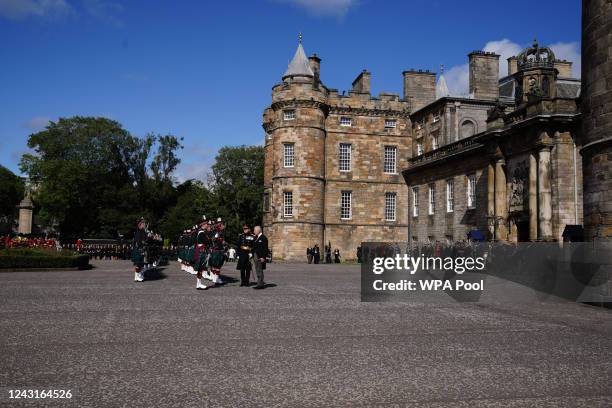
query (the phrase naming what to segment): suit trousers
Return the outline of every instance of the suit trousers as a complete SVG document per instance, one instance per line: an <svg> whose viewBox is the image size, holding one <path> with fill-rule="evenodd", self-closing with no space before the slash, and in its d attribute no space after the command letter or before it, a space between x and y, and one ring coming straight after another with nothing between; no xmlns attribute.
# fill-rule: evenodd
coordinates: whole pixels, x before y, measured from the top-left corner
<svg viewBox="0 0 612 408"><path fill-rule="evenodd" d="M259 258L254 258L255 269L257 277L257 284L259 285L263 285L264 283L264 273L263 268L264 264L261 262Z"/></svg>

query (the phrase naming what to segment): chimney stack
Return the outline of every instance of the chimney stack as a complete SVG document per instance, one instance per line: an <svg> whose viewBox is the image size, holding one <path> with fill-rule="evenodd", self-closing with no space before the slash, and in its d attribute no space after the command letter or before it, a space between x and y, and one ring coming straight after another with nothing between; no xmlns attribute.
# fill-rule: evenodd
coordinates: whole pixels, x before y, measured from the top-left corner
<svg viewBox="0 0 612 408"><path fill-rule="evenodd" d="M364 69L356 78L352 83L352 91L358 93L365 93L370 94L370 87L371 73Z"/></svg>
<svg viewBox="0 0 612 408"><path fill-rule="evenodd" d="M321 60L317 55L316 53L314 54L308 58L309 62L309 64L314 74L314 77L318 79L320 78L320 64Z"/></svg>
<svg viewBox="0 0 612 408"><path fill-rule="evenodd" d="M474 51L468 55L469 59L469 93L474 95L474 99L495 100L499 98L499 90L498 86L499 80L499 55L492 52L480 51Z"/></svg>
<svg viewBox="0 0 612 408"><path fill-rule="evenodd" d="M516 56L513 56L507 59L508 65L508 75L512 75L516 73L518 71L518 67L517 60Z"/></svg>
<svg viewBox="0 0 612 408"><path fill-rule="evenodd" d="M411 113L427 105L435 100L435 90L436 74L427 70L416 70L412 69L403 72L403 77L404 99L410 102Z"/></svg>

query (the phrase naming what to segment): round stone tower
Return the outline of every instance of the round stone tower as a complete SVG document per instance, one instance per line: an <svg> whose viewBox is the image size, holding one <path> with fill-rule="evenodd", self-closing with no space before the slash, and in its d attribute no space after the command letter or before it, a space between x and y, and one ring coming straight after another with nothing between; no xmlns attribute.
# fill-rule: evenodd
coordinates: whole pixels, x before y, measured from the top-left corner
<svg viewBox="0 0 612 408"><path fill-rule="evenodd" d="M581 93L582 131L582 139L583 147L581 151L583 159L584 211L585 239L590 241L605 238L612 239L612 50L612 0L584 0L582 14L582 89Z"/></svg>
<svg viewBox="0 0 612 408"><path fill-rule="evenodd" d="M300 40L297 50L282 79L282 83L275 85L272 90L272 105L264 111L263 126L266 132L265 152L264 209L264 223L274 257L285 259L305 259L306 248L317 244L323 249L325 169L325 121L327 114L327 90L321 83L318 75L320 59L315 56L307 58Z"/></svg>

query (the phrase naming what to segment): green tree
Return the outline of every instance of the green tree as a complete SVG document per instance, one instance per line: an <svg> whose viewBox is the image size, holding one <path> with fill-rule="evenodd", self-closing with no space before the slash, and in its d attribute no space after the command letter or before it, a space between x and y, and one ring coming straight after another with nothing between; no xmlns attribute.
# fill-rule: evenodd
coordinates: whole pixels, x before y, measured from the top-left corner
<svg viewBox="0 0 612 408"><path fill-rule="evenodd" d="M77 116L50 123L44 131L30 135L28 145L36 153L23 155L20 165L22 171L28 174L33 183L37 186L36 195L37 202L40 207L39 216L44 222L56 224L64 237L90 236L95 237L115 237L119 234L124 234L134 229L134 222L137 217L144 216L154 219L162 207L175 200L171 183L167 181L179 161L173 151L181 147L173 136L167 135L160 144L163 157L157 160L166 188L163 194L158 194L156 180L150 176L149 169L151 150L159 138L151 133L143 138L134 137L117 122L109 119ZM160 197L167 201L163 205L157 205Z"/></svg>
<svg viewBox="0 0 612 408"><path fill-rule="evenodd" d="M242 224L246 222L250 225L260 224L262 220L263 204L264 150L263 146L240 146L236 147L224 147L219 150L209 181L213 196L216 213L226 221L228 238L233 239L240 233Z"/></svg>
<svg viewBox="0 0 612 408"><path fill-rule="evenodd" d="M12 228L12 225L17 213L17 206L23 198L24 194L24 185L23 180L8 169L0 165L0 235L3 234L9 233Z"/></svg>

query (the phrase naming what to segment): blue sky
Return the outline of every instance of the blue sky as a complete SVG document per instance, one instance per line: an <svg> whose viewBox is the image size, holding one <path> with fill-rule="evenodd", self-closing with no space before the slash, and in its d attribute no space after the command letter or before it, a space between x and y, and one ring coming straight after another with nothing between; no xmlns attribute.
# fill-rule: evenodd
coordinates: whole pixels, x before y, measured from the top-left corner
<svg viewBox="0 0 612 408"><path fill-rule="evenodd" d="M270 101L271 87L279 81L296 48L298 33L303 32L303 44L308 55L315 52L322 58L321 77L326 86L346 90L362 68L372 71L372 92L402 92L401 72L411 67L438 71L443 63L451 92L459 94L467 90L467 53L476 49L495 51L506 57L527 46L536 36L540 44L552 44L558 56L579 61L580 1L532 1L514 0L510 9L495 1L379 0L254 0L250 1L74 0L0 0L0 164L17 172L19 157L27 150L26 141L29 134L42 129L47 121L75 115L105 116L120 121L133 135L142 136L148 132L171 133L184 138L183 162L178 173L179 178L203 178L221 145L262 144L261 114Z"/></svg>

